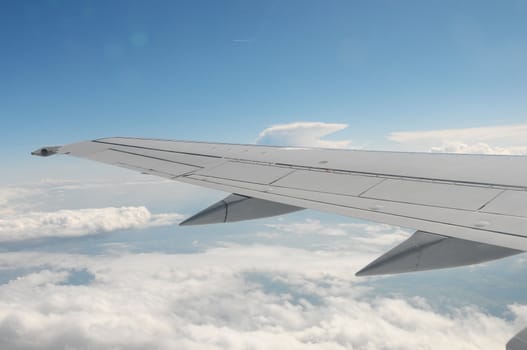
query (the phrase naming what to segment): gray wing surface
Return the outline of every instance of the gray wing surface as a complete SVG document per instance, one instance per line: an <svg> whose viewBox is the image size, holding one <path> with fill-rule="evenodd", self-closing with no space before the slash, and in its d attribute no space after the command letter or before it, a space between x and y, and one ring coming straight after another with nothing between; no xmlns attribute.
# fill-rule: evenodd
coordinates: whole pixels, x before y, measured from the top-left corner
<svg viewBox="0 0 527 350"><path fill-rule="evenodd" d="M114 137L71 144L59 147L46 147L32 153L38 155L65 154L118 166L145 173L235 194L188 219L184 224L197 224L234 221L282 214L306 208L339 214L414 229L437 237L441 244L430 244L422 251L440 258L440 251L464 252L473 251L481 256L477 259L460 259L456 266L498 258L527 250L527 157L511 156L466 155L296 148ZM429 260L403 272L434 268L434 262ZM415 254L415 249L399 249L396 255ZM437 268L454 265L437 263ZM390 259L384 259L388 267L394 260ZM402 271L400 267L387 273Z"/></svg>
<svg viewBox="0 0 527 350"><path fill-rule="evenodd" d="M521 332L517 334L511 339L509 341L506 345L506 350L523 350L527 349L527 328L526 328L521 331Z"/></svg>

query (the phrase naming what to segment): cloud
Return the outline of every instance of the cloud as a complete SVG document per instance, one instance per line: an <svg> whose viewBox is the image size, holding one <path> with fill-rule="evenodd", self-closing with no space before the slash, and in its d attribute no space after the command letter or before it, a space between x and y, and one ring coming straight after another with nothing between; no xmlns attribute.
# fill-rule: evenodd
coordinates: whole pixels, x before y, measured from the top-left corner
<svg viewBox="0 0 527 350"><path fill-rule="evenodd" d="M527 315L525 307L510 305L511 321L489 315L474 307L452 309L442 314L436 311L422 298L374 297L370 288L349 273L364 261L365 256L351 252L327 252L258 245L245 246L232 245L196 254L125 254L121 256L96 256L37 253L0 253L0 268L32 270L0 285L0 346L4 349L113 349L117 348L136 349L268 349L272 348L305 349L442 349L455 347L461 349L500 349L519 327ZM68 279L80 269L94 277L82 283L67 284Z"/></svg>
<svg viewBox="0 0 527 350"><path fill-rule="evenodd" d="M472 128L449 129L422 131L409 131L393 132L388 135L388 139L401 145L404 150L455 153L490 154L511 155L527 155L527 146L525 141L527 137L527 123L518 125L508 125ZM351 140L325 140L324 137L347 128L348 124L316 122L297 122L293 123L276 125L263 130L256 140L257 144L309 147L336 148L351 148L352 144Z"/></svg>
<svg viewBox="0 0 527 350"><path fill-rule="evenodd" d="M512 155L527 155L527 146L521 147L493 147L488 144L480 142L473 144L467 144L462 142L456 141L445 141L441 146L435 147L431 147L430 150L432 152L443 153L457 153L480 154Z"/></svg>
<svg viewBox="0 0 527 350"><path fill-rule="evenodd" d="M0 241L11 241L50 237L76 237L129 229L142 229L152 227L174 225L183 219L183 215L175 212L163 213L151 213L145 204L154 201L173 201L173 195L177 194L177 198L182 201L186 198L193 199L196 195L188 185L179 185L171 181L149 177L132 177L126 181L113 179L97 180L68 180L46 179L39 182L13 186L0 186ZM110 206L98 208L92 206L109 202ZM132 201L141 205L122 205ZM60 209L74 206L76 209Z"/></svg>
<svg viewBox="0 0 527 350"><path fill-rule="evenodd" d="M438 152L461 153L494 154L515 155L527 155L527 149L526 141L527 137L527 124L519 125L508 125L487 127L422 131L394 132L389 134L388 138L402 145L407 148L418 151L429 151Z"/></svg>
<svg viewBox="0 0 527 350"><path fill-rule="evenodd" d="M26 188L22 187L8 186L10 187L0 187L0 216L4 216L12 214L26 209L31 206L31 199L43 193L41 189Z"/></svg>
<svg viewBox="0 0 527 350"><path fill-rule="evenodd" d="M394 245L409 237L409 232L397 227L384 224L366 223L322 223L321 220L308 218L302 221L292 222L273 223L265 224L266 227L271 228L274 232L260 232L257 234L261 237L275 238L281 235L318 235L332 237L348 237L351 244L364 243L368 246L370 252L372 247L384 249L387 246ZM359 246L355 246L354 250L358 250Z"/></svg>
<svg viewBox="0 0 527 350"><path fill-rule="evenodd" d="M409 238L410 232L401 228L385 224L348 223L344 224L339 224L340 228L343 229L364 232L364 234L360 235L355 234L350 238L355 249L361 249L364 251L371 251L375 252L380 251L384 252L387 249L396 245Z"/></svg>
<svg viewBox="0 0 527 350"><path fill-rule="evenodd" d="M116 190L118 188L125 188L133 186L136 190L141 187L151 187L155 185L160 186L169 185L173 185L174 181L169 180L156 177L148 177L130 172L130 177L124 182L122 178L116 179L88 179L84 180L80 179L75 180L63 179L42 179L38 182L7 186L0 186L0 213L4 210L9 210L13 211L13 207L24 209L32 207L35 203L35 201L48 200L50 196L56 196L57 193L62 193L66 191L83 190L108 192L108 189Z"/></svg>
<svg viewBox="0 0 527 350"><path fill-rule="evenodd" d="M182 215L174 213L166 214L151 214L146 207L120 207L94 208L71 210L60 210L53 212L30 212L11 215L0 219L0 241L20 240L47 237L73 237L89 235L119 230L171 225L182 219Z"/></svg>
<svg viewBox="0 0 527 350"><path fill-rule="evenodd" d="M348 235L346 231L336 225L328 226L323 225L320 220L310 219L306 219L305 221L301 222L284 223L274 224L266 224L267 227L280 231L284 233L300 235L313 234L319 235L334 236L343 236Z"/></svg>
<svg viewBox="0 0 527 350"><path fill-rule="evenodd" d="M34 194L35 191L33 191L29 189L17 187L0 187L0 206L5 206L16 199L22 199Z"/></svg>
<svg viewBox="0 0 527 350"><path fill-rule="evenodd" d="M296 122L287 124L274 125L262 131L256 140L256 143L270 145L293 146L332 148L350 148L352 144L350 140L323 140L322 138L333 133L348 128L347 124L317 122Z"/></svg>

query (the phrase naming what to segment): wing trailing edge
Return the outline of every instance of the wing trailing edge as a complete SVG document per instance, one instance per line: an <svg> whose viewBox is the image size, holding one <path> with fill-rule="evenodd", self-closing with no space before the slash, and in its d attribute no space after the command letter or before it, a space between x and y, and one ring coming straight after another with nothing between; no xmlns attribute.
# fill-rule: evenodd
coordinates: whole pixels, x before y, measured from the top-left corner
<svg viewBox="0 0 527 350"><path fill-rule="evenodd" d="M523 251L466 240L444 236L436 234L421 231L417 231L405 241L378 258L356 273L357 276L366 276L403 273L446 268L470 265L492 260L498 259L517 254L523 253Z"/></svg>
<svg viewBox="0 0 527 350"><path fill-rule="evenodd" d="M302 210L303 208L261 199L244 196L236 194L231 194L224 199L217 202L180 223L181 226L192 225L199 225L219 223L234 222L276 216Z"/></svg>

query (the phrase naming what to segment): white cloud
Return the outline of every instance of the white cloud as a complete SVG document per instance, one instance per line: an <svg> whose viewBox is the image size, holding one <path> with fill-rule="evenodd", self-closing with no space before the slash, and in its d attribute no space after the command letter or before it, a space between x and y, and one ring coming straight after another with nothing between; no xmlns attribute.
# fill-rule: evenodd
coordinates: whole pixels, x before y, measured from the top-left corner
<svg viewBox="0 0 527 350"><path fill-rule="evenodd" d="M262 131L256 140L256 143L269 145L292 146L331 148L350 148L352 143L350 140L325 140L321 138L336 132L347 128L348 124L316 122L296 122L287 124L274 125Z"/></svg>
<svg viewBox="0 0 527 350"><path fill-rule="evenodd" d="M0 348L5 349L117 349L271 349L440 349L451 348L480 350L501 348L526 319L527 311L523 306L511 305L512 322L490 315L472 307L453 309L445 314L438 313L422 298L371 297L372 290L351 274L368 257L350 252L322 252L280 247L232 245L197 254L129 254L113 257L34 253L0 253L0 269L33 269L33 271L0 286ZM78 269L87 269L95 278L85 285L66 285L68 277Z"/></svg>
<svg viewBox="0 0 527 350"><path fill-rule="evenodd" d="M267 224L266 226L273 229L280 231L287 234L294 234L298 235L313 234L331 236L343 236L348 235L346 231L336 225L323 225L320 220L312 219L307 219L302 222L295 222L272 224Z"/></svg>
<svg viewBox="0 0 527 350"><path fill-rule="evenodd" d="M260 231L250 236L251 237L279 242L288 241L287 237L302 236L303 247L309 247L312 249L322 249L330 251L352 251L358 254L366 253L369 254L379 255L394 246L402 242L410 236L410 232L401 228L383 224L354 222L346 223L324 223L317 219L310 219L308 218L302 221L285 221L277 223L264 224L270 230Z"/></svg>
<svg viewBox="0 0 527 350"><path fill-rule="evenodd" d="M426 151L460 153L496 154L515 155L527 155L527 124L520 125L508 125L487 127L456 129L450 129L426 131L392 132L388 137L391 140L396 142L409 149L417 151Z"/></svg>
<svg viewBox="0 0 527 350"><path fill-rule="evenodd" d="M28 190L30 189L15 187L0 187L0 206L5 206L14 200L17 199L25 198L26 196L34 194L34 191Z"/></svg>
<svg viewBox="0 0 527 350"><path fill-rule="evenodd" d="M169 180L145 176L139 177L132 173L132 177L125 181L121 178L117 180L111 179L72 180L64 179L42 179L37 182L15 185L17 186L0 186L0 214L27 211L35 207L42 202L49 202L59 197L65 192L73 193L73 191L78 190L90 191L90 194L94 194L98 191L105 193L110 191L117 192L119 189L131 191L127 187L133 187L137 191L143 188L150 190L154 185L162 187L175 184Z"/></svg>
<svg viewBox="0 0 527 350"><path fill-rule="evenodd" d="M363 232L366 234L358 235L356 234L351 237L352 244L355 249L361 249L364 251L370 251L375 252L380 251L384 252L385 250L398 244L405 240L410 236L410 232L401 228L383 224L350 223L340 224L338 225L343 229Z"/></svg>
<svg viewBox="0 0 527 350"><path fill-rule="evenodd" d="M449 129L426 131L404 132L395 132L390 134L389 139L399 142L406 142L415 140L430 139L440 139L444 140L449 139L463 139L472 141L477 140L481 141L506 140L509 142L513 142L517 141L525 143L525 138L527 135L527 124L523 125L510 125L472 128L456 129Z"/></svg>
<svg viewBox="0 0 527 350"><path fill-rule="evenodd" d="M151 214L147 208L142 207L120 207L94 208L71 210L60 210L53 212L31 212L8 215L0 219L0 241L18 240L47 237L74 237L126 229L132 229L171 225L182 219L181 215L176 213L164 214Z"/></svg>
<svg viewBox="0 0 527 350"><path fill-rule="evenodd" d="M0 216L11 215L18 212L26 210L32 206L32 200L37 196L42 195L45 191L40 188L35 188L12 186L5 187L0 187Z"/></svg>
<svg viewBox="0 0 527 350"><path fill-rule="evenodd" d="M398 143L402 146L403 150L458 153L517 155L527 155L527 123L518 125L507 125L486 127L421 131L409 131L393 132L388 135L388 139ZM331 148L351 148L352 144L351 140L325 140L324 137L347 128L348 124L316 122L298 122L294 123L276 125L263 130L256 139L256 143L270 145L295 146Z"/></svg>
<svg viewBox="0 0 527 350"><path fill-rule="evenodd" d="M191 199L195 197L195 193L190 197L191 187L184 184L180 186L172 181L150 177L133 176L126 181L113 179L85 180L44 179L38 182L15 186L0 186L0 241L10 241L49 237L75 237L128 229L142 229L150 227L174 225L183 219L183 215L176 213L151 213L144 204L155 199L159 201L168 200L173 201L173 196L177 193L177 198L183 202L187 196ZM112 204L102 208L92 207L103 202ZM58 209L70 206L79 207L81 209ZM121 205L131 201L140 205Z"/></svg>
<svg viewBox="0 0 527 350"><path fill-rule="evenodd" d="M437 147L431 147L430 151L434 152L443 153L458 153L481 154L511 155L527 155L527 146L507 147L493 147L488 144L480 142L472 144L467 144L462 142L456 141L448 141Z"/></svg>

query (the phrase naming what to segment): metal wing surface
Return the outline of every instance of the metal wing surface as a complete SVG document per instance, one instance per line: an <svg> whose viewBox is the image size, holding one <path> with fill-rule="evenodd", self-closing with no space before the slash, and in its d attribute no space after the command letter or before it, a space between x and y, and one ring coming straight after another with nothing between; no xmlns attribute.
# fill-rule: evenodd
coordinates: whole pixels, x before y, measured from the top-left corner
<svg viewBox="0 0 527 350"><path fill-rule="evenodd" d="M118 166L179 181L235 194L227 199L204 210L199 217L187 220L185 224L192 224L233 221L280 214L306 208L339 214L413 229L446 238L458 239L465 246L481 244L505 248L506 254L501 250L488 254L494 258L527 251L527 157L515 156L467 155L297 148L114 137L71 144L59 147L46 147L32 153L38 155L65 154ZM244 208L245 212L232 212L232 221L228 216L229 208ZM238 204L247 199L249 206ZM450 242L434 246L448 247ZM281 203L274 207L270 203ZM246 214L247 210L252 210L252 214Z"/></svg>

